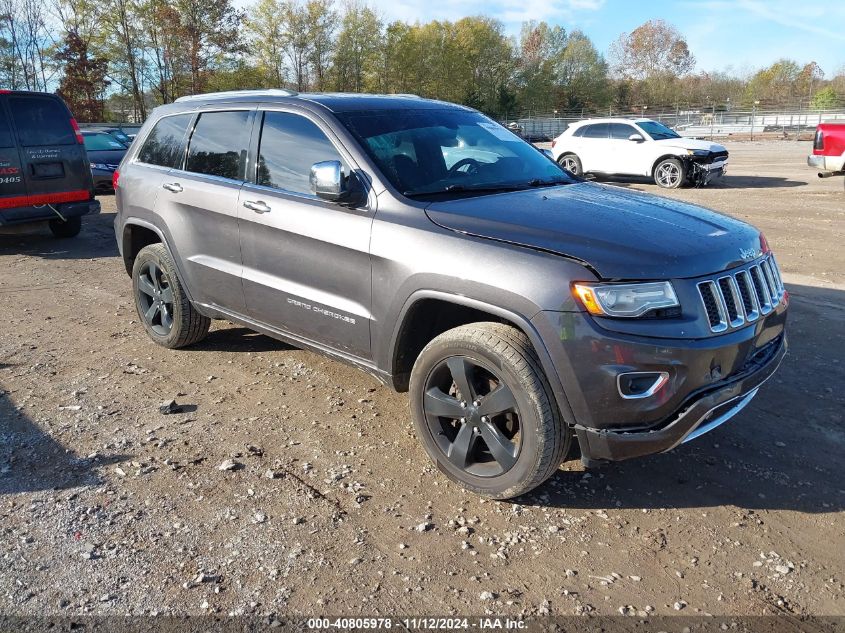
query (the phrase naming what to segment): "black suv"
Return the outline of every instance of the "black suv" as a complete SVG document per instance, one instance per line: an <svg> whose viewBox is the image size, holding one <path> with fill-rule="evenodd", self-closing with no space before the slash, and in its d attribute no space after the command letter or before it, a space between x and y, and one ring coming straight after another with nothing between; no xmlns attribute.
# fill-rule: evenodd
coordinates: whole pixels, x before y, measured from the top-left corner
<svg viewBox="0 0 845 633"><path fill-rule="evenodd" d="M773 256L761 232L742 222L693 205L579 180L515 134L470 108L406 96L312 94L266 91L197 96L155 110L121 164L117 184L116 234L142 323L153 341L174 349L202 340L213 318L222 318L354 364L399 391L410 391L411 413L420 442L445 474L470 490L495 498L513 497L534 488L556 471L576 437L587 465L668 450L718 426L741 410L778 366L786 351L785 325L788 298Z"/></svg>
<svg viewBox="0 0 845 633"><path fill-rule="evenodd" d="M91 172L81 133L67 106L58 96L45 93L1 90L0 95L0 226L27 223L48 220L51 231L58 237L73 237L80 232L82 215L99 212L101 206L94 198L94 189Z"/></svg>

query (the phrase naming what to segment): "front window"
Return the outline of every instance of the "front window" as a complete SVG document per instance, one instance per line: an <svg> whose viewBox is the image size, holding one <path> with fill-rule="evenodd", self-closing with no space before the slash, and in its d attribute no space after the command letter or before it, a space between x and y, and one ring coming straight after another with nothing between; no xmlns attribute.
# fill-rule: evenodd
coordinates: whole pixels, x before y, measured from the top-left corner
<svg viewBox="0 0 845 633"><path fill-rule="evenodd" d="M510 131L479 113L454 109L402 110L340 113L337 118L355 135L386 177L400 192L409 197L452 195L479 195L499 191L575 182L561 167Z"/></svg>
<svg viewBox="0 0 845 633"><path fill-rule="evenodd" d="M680 135L670 128L662 124L655 121L643 121L636 124L643 130L654 140L660 140L680 138Z"/></svg>

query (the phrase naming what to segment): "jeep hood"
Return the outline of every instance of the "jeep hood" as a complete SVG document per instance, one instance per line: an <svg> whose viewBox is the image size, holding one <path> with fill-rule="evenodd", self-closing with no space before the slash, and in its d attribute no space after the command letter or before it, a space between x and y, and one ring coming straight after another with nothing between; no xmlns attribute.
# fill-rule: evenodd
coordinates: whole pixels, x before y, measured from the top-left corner
<svg viewBox="0 0 845 633"><path fill-rule="evenodd" d="M760 233L750 225L695 205L620 188L586 183L550 187L431 203L426 210L428 217L441 227L476 236L543 250L570 257L587 263L605 279L659 279L696 277L714 273L739 265L744 261L741 252L758 254L760 250Z"/></svg>

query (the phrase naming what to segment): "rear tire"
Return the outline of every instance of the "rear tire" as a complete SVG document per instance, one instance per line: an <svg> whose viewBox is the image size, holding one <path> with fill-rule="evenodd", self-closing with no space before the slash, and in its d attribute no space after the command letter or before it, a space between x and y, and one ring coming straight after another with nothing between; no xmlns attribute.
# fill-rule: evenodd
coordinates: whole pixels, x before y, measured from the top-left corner
<svg viewBox="0 0 845 633"><path fill-rule="evenodd" d="M67 220L54 219L49 221L49 227L54 236L58 238L69 238L77 236L81 229L81 216L68 218Z"/></svg>
<svg viewBox="0 0 845 633"><path fill-rule="evenodd" d="M132 274L134 298L137 312L147 333L154 342L169 349L178 349L198 342L207 336L211 320L197 312L189 300L177 276L175 266L168 251L162 243L145 246L138 254L134 262Z"/></svg>
<svg viewBox="0 0 845 633"><path fill-rule="evenodd" d="M653 175L655 183L662 188L673 189L679 188L686 180L687 176L686 167L678 158L668 158L661 161L655 166Z"/></svg>
<svg viewBox="0 0 845 633"><path fill-rule="evenodd" d="M576 176L583 176L583 171L582 164L578 156L573 153L566 153L559 157L558 162L561 167L570 173Z"/></svg>
<svg viewBox="0 0 845 633"><path fill-rule="evenodd" d="M416 434L430 457L444 474L459 485L481 496L496 499L512 498L532 490L553 475L568 453L572 435L561 417L537 356L526 336L517 329L503 324L484 322L457 327L436 337L422 350L412 370L410 384L411 406Z"/></svg>

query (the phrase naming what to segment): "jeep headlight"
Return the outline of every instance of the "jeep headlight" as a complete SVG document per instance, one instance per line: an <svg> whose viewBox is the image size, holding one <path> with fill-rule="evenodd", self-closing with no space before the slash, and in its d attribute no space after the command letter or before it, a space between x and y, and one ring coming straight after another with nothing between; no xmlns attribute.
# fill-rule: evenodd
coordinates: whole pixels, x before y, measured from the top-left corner
<svg viewBox="0 0 845 633"><path fill-rule="evenodd" d="M590 314L597 316L637 318L653 310L678 307L680 306L672 284L667 281L662 282L628 283L595 283L577 282L573 284L573 292Z"/></svg>

